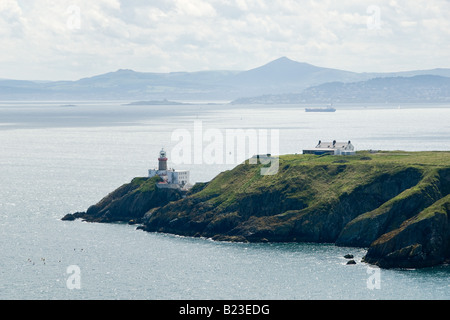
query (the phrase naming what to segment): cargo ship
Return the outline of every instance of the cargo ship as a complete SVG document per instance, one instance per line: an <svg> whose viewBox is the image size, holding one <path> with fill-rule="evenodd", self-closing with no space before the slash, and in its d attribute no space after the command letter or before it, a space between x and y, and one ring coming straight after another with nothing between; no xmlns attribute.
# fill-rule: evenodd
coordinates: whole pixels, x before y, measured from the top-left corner
<svg viewBox="0 0 450 320"><path fill-rule="evenodd" d="M305 111L308 112L335 112L336 110L335 108L331 107L328 107L324 108L305 108Z"/></svg>

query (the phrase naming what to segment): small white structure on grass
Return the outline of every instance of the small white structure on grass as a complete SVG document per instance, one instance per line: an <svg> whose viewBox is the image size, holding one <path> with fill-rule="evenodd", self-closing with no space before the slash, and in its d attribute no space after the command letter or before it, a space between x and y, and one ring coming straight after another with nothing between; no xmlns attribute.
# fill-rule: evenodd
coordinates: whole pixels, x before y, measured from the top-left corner
<svg viewBox="0 0 450 320"><path fill-rule="evenodd" d="M321 155L325 154L336 155L352 155L356 154L354 146L351 143L351 141L345 142L338 142L335 140L332 142L322 142L320 139L319 142L315 148L311 149L304 149L302 154L310 154Z"/></svg>

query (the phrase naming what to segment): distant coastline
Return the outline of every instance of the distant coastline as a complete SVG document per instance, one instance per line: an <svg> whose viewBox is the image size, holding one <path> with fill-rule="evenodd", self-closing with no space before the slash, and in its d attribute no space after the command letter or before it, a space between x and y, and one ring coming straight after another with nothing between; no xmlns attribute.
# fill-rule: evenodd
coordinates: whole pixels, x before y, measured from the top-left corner
<svg viewBox="0 0 450 320"><path fill-rule="evenodd" d="M123 105L191 105L190 103L178 102L174 101L170 101L166 99L162 100L158 100L144 101L138 101L129 103Z"/></svg>
<svg viewBox="0 0 450 320"><path fill-rule="evenodd" d="M177 105L188 105L186 106L193 105L200 105L198 104L205 105L220 105L220 103L207 102L197 103L180 102L163 99L165 100L161 100L141 101L137 101L125 104L123 105L128 106L137 106L154 105L158 106L159 105L168 105L172 106Z"/></svg>

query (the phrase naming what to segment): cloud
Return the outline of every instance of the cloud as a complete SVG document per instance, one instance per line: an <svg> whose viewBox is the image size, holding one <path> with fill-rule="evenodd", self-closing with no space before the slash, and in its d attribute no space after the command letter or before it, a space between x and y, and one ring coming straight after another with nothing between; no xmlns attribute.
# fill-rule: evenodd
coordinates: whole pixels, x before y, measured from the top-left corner
<svg viewBox="0 0 450 320"><path fill-rule="evenodd" d="M182 0L176 0L175 3L176 9L178 14L190 17L212 17L216 15L216 11L208 2L200 0L192 0L188 1Z"/></svg>
<svg viewBox="0 0 450 320"><path fill-rule="evenodd" d="M19 36L22 32L22 25L24 24L24 20L22 16L22 11L20 7L15 0L2 0L0 3L0 37L4 38L9 37Z"/></svg>
<svg viewBox="0 0 450 320"><path fill-rule="evenodd" d="M442 13L450 12L450 2L443 0L418 0L413 3L399 0L362 1L306 1L284 0L265 1L257 0L155 0L150 2L135 0L36 0L32 2L17 0L0 0L0 47L0 77L36 79L75 79L122 68L159 72L184 70L189 71L212 69L250 69L282 56L323 66L358 71L381 71L449 67L448 57L450 48L450 22Z"/></svg>

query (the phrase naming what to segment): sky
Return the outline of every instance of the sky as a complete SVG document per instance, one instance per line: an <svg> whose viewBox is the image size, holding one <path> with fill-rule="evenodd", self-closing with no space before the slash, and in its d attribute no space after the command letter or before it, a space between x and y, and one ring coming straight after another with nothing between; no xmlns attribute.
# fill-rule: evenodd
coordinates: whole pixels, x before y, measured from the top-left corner
<svg viewBox="0 0 450 320"><path fill-rule="evenodd" d="M319 66L358 72L382 72L450 68L450 0L416 0L412 1L380 0L364 1L236 0L0 0L0 78L32 80L75 80L121 69L130 69L142 72L165 72L219 70L248 70L282 57Z"/></svg>

